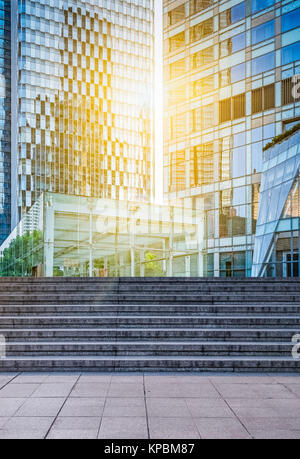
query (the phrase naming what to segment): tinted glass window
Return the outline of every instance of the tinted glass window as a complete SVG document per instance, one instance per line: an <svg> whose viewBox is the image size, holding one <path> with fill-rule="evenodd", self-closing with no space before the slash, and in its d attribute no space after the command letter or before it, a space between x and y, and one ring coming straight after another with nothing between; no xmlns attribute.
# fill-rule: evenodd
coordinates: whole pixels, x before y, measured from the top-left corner
<svg viewBox="0 0 300 459"><path fill-rule="evenodd" d="M299 8L295 10L282 16L282 32L285 32L297 27L299 27L300 23L300 10Z"/></svg>
<svg viewBox="0 0 300 459"><path fill-rule="evenodd" d="M275 35L275 27L274 22L273 20L256 27L252 30L252 44L254 45L262 41L267 40Z"/></svg>
<svg viewBox="0 0 300 459"><path fill-rule="evenodd" d="M295 43L282 49L282 63L283 65L288 64L295 61L300 60L300 42L296 42L298 43Z"/></svg>
<svg viewBox="0 0 300 459"><path fill-rule="evenodd" d="M274 4L274 0L253 0L252 3L252 12L255 13L271 6Z"/></svg>

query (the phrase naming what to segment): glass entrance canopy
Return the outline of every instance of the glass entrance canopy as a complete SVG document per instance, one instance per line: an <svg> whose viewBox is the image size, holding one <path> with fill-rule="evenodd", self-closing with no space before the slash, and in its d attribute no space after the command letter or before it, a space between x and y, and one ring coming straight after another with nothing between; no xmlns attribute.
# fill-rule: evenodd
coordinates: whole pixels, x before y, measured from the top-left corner
<svg viewBox="0 0 300 459"><path fill-rule="evenodd" d="M26 215L0 248L0 276L78 276L82 277L155 276L159 277L170 276L203 276L204 240L204 214L194 209L164 205L157 205L141 202L130 202L98 198L82 197L48 193L44 193Z"/></svg>

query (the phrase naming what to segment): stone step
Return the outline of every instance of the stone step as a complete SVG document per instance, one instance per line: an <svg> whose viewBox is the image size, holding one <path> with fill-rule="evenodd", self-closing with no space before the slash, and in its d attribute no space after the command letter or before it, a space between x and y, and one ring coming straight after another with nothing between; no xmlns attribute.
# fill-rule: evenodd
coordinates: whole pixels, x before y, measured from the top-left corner
<svg viewBox="0 0 300 459"><path fill-rule="evenodd" d="M230 295L226 294L218 294L205 295L199 294L195 295L187 293L182 295L164 294L165 295L153 293L148 295L139 293L124 295L114 294L116 295L106 294L91 295L89 294L62 294L34 295L12 294L8 295L2 293L0 296L0 305L37 303L52 304L67 304L71 303L76 304L81 304L85 303L92 304L98 304L102 302L114 304L135 304L139 303L150 304L154 303L158 304L175 303L180 304L203 303L220 304L229 303L233 304L246 302L249 304L257 304L269 302L284 303L299 303L300 295L286 294L261 294L253 293L252 295L248 294L234 294Z"/></svg>
<svg viewBox="0 0 300 459"><path fill-rule="evenodd" d="M208 316L204 317L194 316L192 321L190 315L180 316L147 316L137 315L126 316L122 315L112 316L96 316L92 315L80 316L64 316L60 315L52 316L46 316L40 317L27 315L14 317L6 316L0 317L0 330L9 327L36 328L58 328L62 327L81 328L97 328L98 326L107 327L131 328L142 327L148 328L157 327L167 327L182 328L186 327L195 328L199 327L218 328L236 328L244 326L251 327L251 326L267 328L272 327L282 328L287 326L291 326L300 331L300 315L289 316L283 315L275 317L270 315L260 316L251 315L245 316Z"/></svg>
<svg viewBox="0 0 300 459"><path fill-rule="evenodd" d="M175 356L179 355L202 356L213 356L217 355L222 356L249 355L290 356L292 348L291 342L255 342L251 343L243 342L207 342L203 341L193 342L166 342L162 341L148 342L112 342L106 341L84 342L33 342L29 343L25 342L11 342L6 345L6 356L24 356L57 355L61 356L70 355L107 355L134 356L138 355L151 356Z"/></svg>
<svg viewBox="0 0 300 459"><path fill-rule="evenodd" d="M154 290L159 293L184 293L188 291L190 293L199 293L208 294L218 292L240 293L253 292L254 287L256 292L271 293L291 292L296 293L300 293L300 284L277 284L273 285L265 284L252 285L246 284L238 284L234 285L230 284L199 284L195 283L191 284L184 284L179 282L175 284L168 284L158 285L146 283L145 285L137 284L138 285L128 284L107 284L76 285L68 284L51 284L49 285L45 284L21 285L17 284L13 285L12 284L6 285L0 283L0 292L5 293L19 294L36 293L51 293L52 294L61 292L62 290L66 293L80 293L84 290L85 293L93 294L109 292L112 293L126 294L134 291L134 288L140 289L144 292L151 292Z"/></svg>
<svg viewBox="0 0 300 459"><path fill-rule="evenodd" d="M102 287L119 288L131 288L153 286L156 288L165 288L169 286L177 287L180 286L198 286L214 288L220 286L236 288L248 288L255 286L259 288L263 286L268 289L282 287L292 287L299 288L299 278L278 278L274 279L254 278L191 278L187 277L141 278L64 278L60 277L50 278L0 278L0 289L6 288L19 289L31 287L46 288L59 288L72 286L76 288L82 287L87 288L98 288Z"/></svg>
<svg viewBox="0 0 300 459"><path fill-rule="evenodd" d="M137 278L104 279L56 278L52 279L0 279L0 333L6 340L7 358L1 359L0 371L149 371L292 371L300 371L300 361L292 359L292 337L300 332L300 280L239 279Z"/></svg>
<svg viewBox="0 0 300 459"><path fill-rule="evenodd" d="M164 328L107 328L109 327L87 328L18 328L14 328L1 329L1 333L8 342L21 341L31 342L58 341L88 341L90 342L102 340L129 341L151 341L162 340L167 342L175 340L186 341L198 340L217 341L244 341L251 342L263 341L290 342L293 336L300 332L297 327L293 328L289 327L279 328L209 328L172 328L168 327Z"/></svg>
<svg viewBox="0 0 300 459"><path fill-rule="evenodd" d="M261 314L271 314L276 317L285 314L293 315L294 314L300 314L300 303L288 305L270 303L258 305L254 304L241 304L199 305L195 304L189 305L165 304L151 304L147 305L141 304L117 304L113 305L109 304L90 305L84 304L73 305L75 304L58 304L48 305L38 304L34 305L30 304L18 305L13 304L8 306L4 306L0 305L0 313L2 316L11 315L9 316L32 315L45 316L50 314L55 315L59 314L75 316L80 314L107 315L112 316L116 314L123 314L164 315L171 314L172 316L183 315L226 315L230 317L236 314L240 315L243 314L247 315L252 314L256 315Z"/></svg>
<svg viewBox="0 0 300 459"><path fill-rule="evenodd" d="M141 371L145 372L150 371L201 371L256 372L260 371L277 372L300 372L300 360L296 360L290 357L259 357L255 356L231 357L217 356L213 357L175 356L156 356L152 357L138 356L118 356L114 357L108 356L75 356L66 357L47 356L43 357L10 357L1 360L0 372L17 371L77 371Z"/></svg>

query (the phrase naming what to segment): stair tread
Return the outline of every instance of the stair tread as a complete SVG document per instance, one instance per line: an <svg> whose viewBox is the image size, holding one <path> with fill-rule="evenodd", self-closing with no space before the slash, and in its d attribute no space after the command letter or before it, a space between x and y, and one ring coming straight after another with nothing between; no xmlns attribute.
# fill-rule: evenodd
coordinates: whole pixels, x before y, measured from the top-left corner
<svg viewBox="0 0 300 459"><path fill-rule="evenodd" d="M175 360L182 361L186 360L197 361L237 361L241 360L258 361L277 361L298 362L300 367L300 360L296 361L293 357L282 356L258 356L260 357L252 356L243 356L242 358L237 356L203 356L199 357L189 356L93 356L85 355L83 356L43 356L33 357L29 356L11 357L6 357L0 361L7 361L30 360L77 360L79 361L86 360L146 360L150 361L157 360Z"/></svg>
<svg viewBox="0 0 300 459"><path fill-rule="evenodd" d="M224 341L201 341L197 342L193 341L156 341L147 341L92 341L94 342L86 341L62 341L48 342L44 341L42 342L11 341L5 344L11 346L24 345L28 345L32 346L37 345L49 346L68 345L74 345L78 346L85 345L113 345L111 346L120 345L143 345L150 346L155 345L157 346L162 345L166 346L183 345L197 345L201 346L206 345L227 345L247 345L260 346L283 345L290 346L292 345L290 341L286 342L274 341L275 342L269 341L264 342L262 341L257 342L253 341L252 342L244 341L230 341L232 342Z"/></svg>

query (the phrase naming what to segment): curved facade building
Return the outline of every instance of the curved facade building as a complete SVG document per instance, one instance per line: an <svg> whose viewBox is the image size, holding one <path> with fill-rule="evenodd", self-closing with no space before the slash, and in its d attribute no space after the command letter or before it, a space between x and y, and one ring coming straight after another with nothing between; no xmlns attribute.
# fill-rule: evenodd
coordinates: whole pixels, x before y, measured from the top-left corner
<svg viewBox="0 0 300 459"><path fill-rule="evenodd" d="M295 134L265 152L264 158L260 198L258 218L256 232L252 273L254 277L262 276L279 277L299 277L299 266L300 262L299 255L300 215L300 197L299 193L300 177L300 130Z"/></svg>

